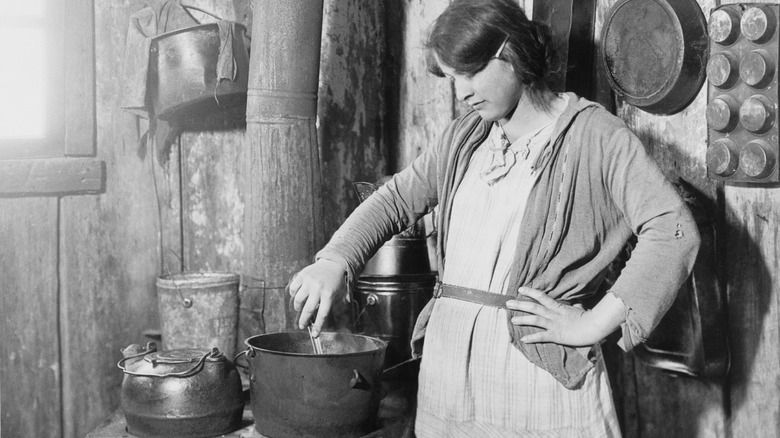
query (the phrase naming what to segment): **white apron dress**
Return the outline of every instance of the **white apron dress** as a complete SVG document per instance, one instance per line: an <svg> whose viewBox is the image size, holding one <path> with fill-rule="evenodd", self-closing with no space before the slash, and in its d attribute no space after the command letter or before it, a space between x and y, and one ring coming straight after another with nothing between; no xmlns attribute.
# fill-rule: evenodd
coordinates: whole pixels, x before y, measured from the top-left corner
<svg viewBox="0 0 780 438"><path fill-rule="evenodd" d="M574 438L620 437L620 432L607 375L599 347L593 347L598 361L578 390L568 390L546 371L531 363L510 341L505 310L448 298L439 298L427 326L420 371L415 431L417 438L438 437L549 437ZM447 260L442 282L502 294L506 293L522 218L530 191L538 175L531 166L542 147L549 140L554 123L516 140L502 157L496 152L503 132L494 125L489 138L475 151L464 178L455 195L446 250Z"/></svg>

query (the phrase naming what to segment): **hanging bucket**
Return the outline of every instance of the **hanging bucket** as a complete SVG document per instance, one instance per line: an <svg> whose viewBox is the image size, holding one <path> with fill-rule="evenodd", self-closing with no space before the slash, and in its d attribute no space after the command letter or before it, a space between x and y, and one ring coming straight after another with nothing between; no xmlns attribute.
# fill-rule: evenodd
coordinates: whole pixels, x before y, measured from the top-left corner
<svg viewBox="0 0 780 438"><path fill-rule="evenodd" d="M156 116L162 120L175 121L184 118L200 119L215 112L246 105L249 64L249 53L246 44L246 28L240 24L236 24L231 41L222 43L218 23L209 23L172 31L155 37L151 41L148 80L150 102ZM235 80L219 80L217 68L221 48L226 44L231 44L235 71Z"/></svg>
<svg viewBox="0 0 780 438"><path fill-rule="evenodd" d="M222 272L176 274L159 277L157 281L158 299L163 350L210 348L216 347L228 357L233 357L236 350L239 307L239 274Z"/></svg>

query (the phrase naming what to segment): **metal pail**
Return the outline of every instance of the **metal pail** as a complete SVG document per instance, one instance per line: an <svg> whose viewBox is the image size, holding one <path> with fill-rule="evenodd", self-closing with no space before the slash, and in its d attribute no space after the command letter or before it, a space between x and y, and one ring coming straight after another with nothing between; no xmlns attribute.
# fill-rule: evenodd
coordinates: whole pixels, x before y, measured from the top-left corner
<svg viewBox="0 0 780 438"><path fill-rule="evenodd" d="M152 39L148 82L150 102L157 117L164 120L176 120L189 117L201 117L218 111L246 105L249 67L249 55L245 39L246 29L243 25L237 24L231 42L221 42L218 23L209 23L177 30L157 36ZM235 81L218 79L217 64L222 44L232 44L236 73Z"/></svg>
<svg viewBox="0 0 780 438"><path fill-rule="evenodd" d="M239 307L239 274L223 272L175 274L159 277L157 281L158 298L163 350L202 348L211 348L216 347L228 357L233 357L236 350Z"/></svg>

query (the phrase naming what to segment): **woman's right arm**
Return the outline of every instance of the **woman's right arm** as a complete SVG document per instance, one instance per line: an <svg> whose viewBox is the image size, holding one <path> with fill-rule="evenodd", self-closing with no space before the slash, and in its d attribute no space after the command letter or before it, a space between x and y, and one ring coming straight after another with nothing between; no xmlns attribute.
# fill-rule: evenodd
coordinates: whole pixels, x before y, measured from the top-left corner
<svg viewBox="0 0 780 438"><path fill-rule="evenodd" d="M438 201L436 185L439 145L425 151L408 167L397 174L357 207L333 236L328 244L315 256L315 263L296 273L289 285L290 294L294 297L294 309L300 312L299 327L304 328L316 312L316 318L311 328L317 336L337 299L348 299L351 286L359 275L367 261L386 240L410 226L435 207Z"/></svg>

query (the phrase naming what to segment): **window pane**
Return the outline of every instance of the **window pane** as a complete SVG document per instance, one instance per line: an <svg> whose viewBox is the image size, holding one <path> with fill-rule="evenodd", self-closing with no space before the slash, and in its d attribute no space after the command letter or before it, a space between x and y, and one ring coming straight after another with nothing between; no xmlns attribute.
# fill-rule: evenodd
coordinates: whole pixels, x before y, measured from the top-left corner
<svg viewBox="0 0 780 438"><path fill-rule="evenodd" d="M0 17L21 17L40 16L43 12L43 4L44 0L24 0L22 1L5 1L0 8Z"/></svg>
<svg viewBox="0 0 780 438"><path fill-rule="evenodd" d="M33 139L45 137L46 113L46 92L45 37L43 29L9 28L0 28L0 59L6 60L0 72L0 129L0 139Z"/></svg>

